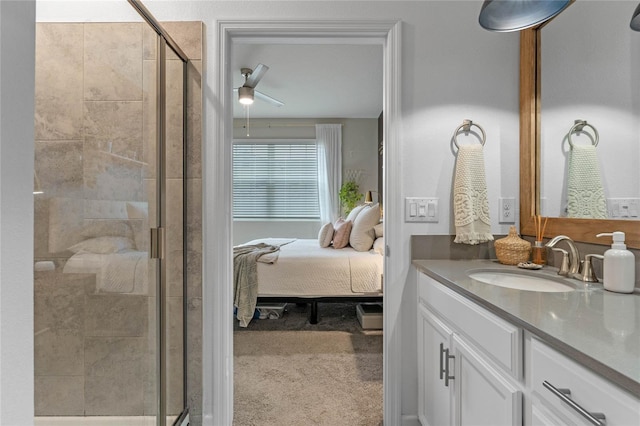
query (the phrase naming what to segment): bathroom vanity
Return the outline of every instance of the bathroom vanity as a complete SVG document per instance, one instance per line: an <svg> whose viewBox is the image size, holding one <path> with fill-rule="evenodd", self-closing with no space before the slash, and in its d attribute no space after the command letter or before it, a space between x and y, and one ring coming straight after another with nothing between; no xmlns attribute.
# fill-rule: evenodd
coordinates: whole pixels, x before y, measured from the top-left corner
<svg viewBox="0 0 640 426"><path fill-rule="evenodd" d="M418 302L418 352L419 418L422 425L468 425L472 424L511 425L640 425L640 329L636 329L640 312L640 292L625 295L606 292L600 284L583 284L575 280L559 279L552 267L530 273L489 260L414 260L413 265L417 270ZM568 286L549 287L545 292L509 288L520 276L536 285L535 278ZM504 274L508 277L505 284L489 280L485 282L469 277L499 277Z"/></svg>

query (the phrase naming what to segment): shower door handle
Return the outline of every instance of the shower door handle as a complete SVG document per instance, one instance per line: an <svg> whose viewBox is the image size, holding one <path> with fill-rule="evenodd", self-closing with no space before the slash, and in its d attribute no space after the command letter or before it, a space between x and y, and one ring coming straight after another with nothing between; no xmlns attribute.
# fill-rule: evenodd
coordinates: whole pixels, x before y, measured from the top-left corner
<svg viewBox="0 0 640 426"><path fill-rule="evenodd" d="M164 259L165 255L165 229L161 227L157 228L150 228L150 259Z"/></svg>

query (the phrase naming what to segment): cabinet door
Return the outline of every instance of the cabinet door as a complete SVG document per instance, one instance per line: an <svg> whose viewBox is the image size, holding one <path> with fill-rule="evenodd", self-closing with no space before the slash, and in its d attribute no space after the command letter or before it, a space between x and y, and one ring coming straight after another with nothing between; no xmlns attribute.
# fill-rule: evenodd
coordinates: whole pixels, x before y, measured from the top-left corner
<svg viewBox="0 0 640 426"><path fill-rule="evenodd" d="M441 348L445 349L450 348L451 330L434 315L419 303L418 310L418 373L419 395L419 420L423 426L447 426L451 424L451 382L447 388L441 372L444 368L444 363L447 361ZM453 369L452 362L450 365Z"/></svg>
<svg viewBox="0 0 640 426"><path fill-rule="evenodd" d="M512 425L522 425L522 396L520 391L504 376L487 363L477 352L458 335L453 334L453 346L455 357L455 377L453 381L455 394L454 419L453 425L493 426Z"/></svg>

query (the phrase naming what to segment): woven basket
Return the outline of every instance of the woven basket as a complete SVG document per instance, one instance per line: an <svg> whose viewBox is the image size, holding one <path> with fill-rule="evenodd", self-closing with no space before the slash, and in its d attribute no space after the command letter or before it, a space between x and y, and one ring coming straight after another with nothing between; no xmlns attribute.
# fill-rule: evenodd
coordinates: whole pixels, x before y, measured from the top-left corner
<svg viewBox="0 0 640 426"><path fill-rule="evenodd" d="M525 262L529 260L531 249L531 243L519 237L515 226L511 226L509 232L508 236L497 240L494 243L496 255L500 263L508 265L516 265L521 262Z"/></svg>

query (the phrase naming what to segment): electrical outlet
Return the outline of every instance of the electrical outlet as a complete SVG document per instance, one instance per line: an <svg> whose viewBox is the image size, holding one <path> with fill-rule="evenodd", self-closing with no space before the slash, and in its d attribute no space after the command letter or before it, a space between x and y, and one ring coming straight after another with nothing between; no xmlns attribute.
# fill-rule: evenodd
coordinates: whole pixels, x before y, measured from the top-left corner
<svg viewBox="0 0 640 426"><path fill-rule="evenodd" d="M515 207L515 198L511 197L504 197L499 199L499 223L515 223L515 218L516 214Z"/></svg>

